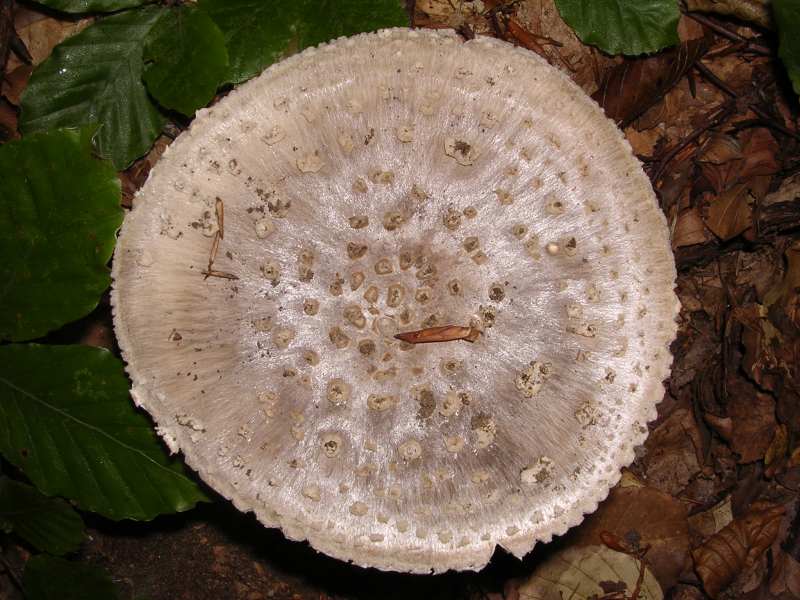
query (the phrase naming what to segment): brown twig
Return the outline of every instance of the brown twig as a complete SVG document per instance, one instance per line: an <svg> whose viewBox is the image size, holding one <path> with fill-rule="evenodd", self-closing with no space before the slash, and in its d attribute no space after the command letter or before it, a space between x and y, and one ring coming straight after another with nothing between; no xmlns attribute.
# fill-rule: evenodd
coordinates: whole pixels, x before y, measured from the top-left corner
<svg viewBox="0 0 800 600"><path fill-rule="evenodd" d="M420 330L400 333L393 336L397 339L413 344L443 342L463 340L471 343L476 341L480 335L480 331L473 327L467 327L448 325L449 326L432 327Z"/></svg>
<svg viewBox="0 0 800 600"><path fill-rule="evenodd" d="M722 123L733 113L735 106L735 102L729 101L706 118L704 125L698 128L667 152L660 160L657 167L651 178L655 184L663 173L666 167L684 148L697 139L705 132Z"/></svg>
<svg viewBox="0 0 800 600"><path fill-rule="evenodd" d="M707 27L716 33L734 42L742 42L746 44L746 49L754 53L770 57L773 53L769 48L753 43L737 33L728 29L722 25L703 15L698 14L683 10L683 14L701 24Z"/></svg>
<svg viewBox="0 0 800 600"><path fill-rule="evenodd" d="M215 209L216 216L220 238L224 238L224 205L222 200L216 196Z"/></svg>
<svg viewBox="0 0 800 600"><path fill-rule="evenodd" d="M216 258L219 246L219 242L221 238L220 232L216 231L213 238L212 243L208 264L208 270L211 270L213 264Z"/></svg>
<svg viewBox="0 0 800 600"><path fill-rule="evenodd" d="M217 229L214 234L208 260L207 270L200 272L204 275L204 279L208 279L208 277L215 277L229 279L238 279L238 276L222 271L215 270L212 268L218 252L220 240L224 238L224 202L217 196L215 204L215 213L217 224Z"/></svg>
<svg viewBox="0 0 800 600"><path fill-rule="evenodd" d="M700 61L697 61L694 66L701 74L705 78L722 91L733 98L738 98L739 96L736 91L723 81L716 76L709 68Z"/></svg>
<svg viewBox="0 0 800 600"><path fill-rule="evenodd" d="M238 276L234 274L222 271L208 269L201 272L206 278L211 277L221 278L231 280L239 280Z"/></svg>
<svg viewBox="0 0 800 600"><path fill-rule="evenodd" d="M561 46L561 44L549 38L545 38L536 35L526 29L513 17L505 17L506 33L504 37L507 41L514 42L538 54L547 60L550 64L554 64L556 60L572 72L576 72L576 67L565 59L559 52L555 52L555 57L548 52L541 41L543 39L547 40L550 45Z"/></svg>
<svg viewBox="0 0 800 600"><path fill-rule="evenodd" d="M752 102L747 107L763 121L764 125L774 129L792 138L800 140L800 134L790 130L776 120L763 109ZM741 96L731 87L714 74L713 71L701 62L697 61L694 65L703 77L733 99L738 100Z"/></svg>

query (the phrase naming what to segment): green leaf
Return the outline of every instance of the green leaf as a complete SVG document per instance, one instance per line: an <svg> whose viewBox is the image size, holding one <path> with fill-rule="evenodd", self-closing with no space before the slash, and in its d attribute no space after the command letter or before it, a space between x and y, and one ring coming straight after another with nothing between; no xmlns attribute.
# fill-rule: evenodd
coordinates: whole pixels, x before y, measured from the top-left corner
<svg viewBox="0 0 800 600"><path fill-rule="evenodd" d="M22 98L19 128L24 134L62 127L73 127L96 123L100 125L96 140L100 156L112 159L118 170L124 169L134 160L148 151L166 121L149 97L142 80L142 51L145 38L164 13L164 8L146 7L101 19L55 47L50 57L35 69Z"/></svg>
<svg viewBox="0 0 800 600"><path fill-rule="evenodd" d="M298 24L300 49L312 46L343 36L347 36L388 27L408 27L409 18L403 5L397 0L385 0L366 2L358 0L305 0L305 9L302 19Z"/></svg>
<svg viewBox="0 0 800 600"><path fill-rule="evenodd" d="M800 3L796 0L773 0L772 4L779 33L779 55L786 68L796 93L800 95L800 38L798 34L800 30Z"/></svg>
<svg viewBox="0 0 800 600"><path fill-rule="evenodd" d="M679 43L677 26L680 15L677 0L554 0L563 19L573 28L584 43L595 45L609 54L623 54L634 55L654 52Z"/></svg>
<svg viewBox="0 0 800 600"><path fill-rule="evenodd" d="M154 2L156 0L36 0L37 3L63 12L76 13L103 12L112 12L145 4Z"/></svg>
<svg viewBox="0 0 800 600"><path fill-rule="evenodd" d="M143 54L145 63L144 80L149 91L162 106L190 115L210 101L227 73L228 57L224 38L221 31L206 13L194 7L187 6L168 10L153 28L146 40Z"/></svg>
<svg viewBox="0 0 800 600"><path fill-rule="evenodd" d="M149 520L160 514L186 510L205 498L195 483L187 477L179 461L168 459L148 419L135 410L129 398L128 385L121 362L106 350L82 346L53 346L16 344L0 347L0 452L12 463L18 466L44 494L63 496L74 500L80 508L99 513L112 519Z"/></svg>
<svg viewBox="0 0 800 600"><path fill-rule="evenodd" d="M41 551L60 555L76 550L84 537L82 519L68 503L58 498L49 498L40 493L35 487L3 477L0 480L0 521L20 537Z"/></svg>
<svg viewBox="0 0 800 600"><path fill-rule="evenodd" d="M23 577L23 589L27 600L115 600L119 597L112 581L104 571L97 567L46 555L37 555L27 561Z"/></svg>
<svg viewBox="0 0 800 600"><path fill-rule="evenodd" d="M111 257L123 215L120 205L120 184L113 166L107 162L94 159L91 154L91 129L55 131L32 136L0 146L0 254L0 339L22 340L39 337L90 312L96 305L101 294L110 285L110 275L106 265Z"/></svg>
<svg viewBox="0 0 800 600"><path fill-rule="evenodd" d="M291 26L294 19L289 13L294 13L297 9L296 3L291 0L268 2L261 0L199 0L199 7L211 17L223 33L229 56L229 65L225 80L234 84L242 82L258 74L267 66L281 59L294 36Z"/></svg>
<svg viewBox="0 0 800 600"><path fill-rule="evenodd" d="M360 0L276 0L269 2L262 0L199 0L199 6L209 14L224 34L230 59L227 80L234 83L242 82L258 74L266 67L294 51L341 36L393 26L408 26L409 22L400 0L374 0L367 2Z"/></svg>

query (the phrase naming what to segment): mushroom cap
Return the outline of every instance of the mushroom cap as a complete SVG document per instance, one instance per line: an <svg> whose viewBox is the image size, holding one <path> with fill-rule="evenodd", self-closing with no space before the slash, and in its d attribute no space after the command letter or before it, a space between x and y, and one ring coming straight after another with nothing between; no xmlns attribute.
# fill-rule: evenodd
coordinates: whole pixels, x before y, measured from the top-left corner
<svg viewBox="0 0 800 600"><path fill-rule="evenodd" d="M420 572L482 568L498 545L519 556L580 522L605 497L646 436L668 374L679 303L673 290L676 273L665 220L643 171L621 133L574 83L536 55L491 38L463 42L454 32L394 29L347 38L303 52L273 66L198 116L157 163L124 223L113 263L115 326L137 403L149 411L171 450L179 450L209 485L263 522L334 557L381 569ZM396 332L452 324L481 330L479 340L412 345L393 338Z"/></svg>

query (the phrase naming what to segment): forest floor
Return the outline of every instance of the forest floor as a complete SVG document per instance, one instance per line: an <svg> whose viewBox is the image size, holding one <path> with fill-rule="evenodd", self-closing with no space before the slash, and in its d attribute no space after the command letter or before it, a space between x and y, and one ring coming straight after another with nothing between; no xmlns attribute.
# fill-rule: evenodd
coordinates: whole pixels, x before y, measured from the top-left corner
<svg viewBox="0 0 800 600"><path fill-rule="evenodd" d="M107 569L125 597L151 600L210 599L437 598L518 599L521 585L549 555L604 542L645 562L669 598L800 598L800 518L797 513L800 484L800 137L797 99L777 59L775 35L767 28L715 14L688 12L680 23L681 46L649 58L611 58L580 42L560 18L551 0L495 1L419 0L413 10L416 27L455 27L463 36L492 35L535 51L573 77L620 124L653 183L670 228L679 275L677 289L682 305L672 374L649 437L632 466L599 510L562 538L518 560L498 550L490 565L479 573L411 576L359 569L314 552L307 544L291 542L221 500L184 514L161 517L150 523L115 523L88 516L89 535L80 557ZM20 4L13 26L35 65L45 59L55 44L87 24L87 20L64 20ZM4 70L0 102L0 140L15 139L18 102L32 67L13 53ZM115 347L107 298L90 316L58 333L61 340ZM152 152L121 174L127 203L171 139L163 135ZM10 569L21 568L27 550L19 546L5 552ZM20 597L9 579L0 574L0 597ZM622 598L611 589L604 598Z"/></svg>

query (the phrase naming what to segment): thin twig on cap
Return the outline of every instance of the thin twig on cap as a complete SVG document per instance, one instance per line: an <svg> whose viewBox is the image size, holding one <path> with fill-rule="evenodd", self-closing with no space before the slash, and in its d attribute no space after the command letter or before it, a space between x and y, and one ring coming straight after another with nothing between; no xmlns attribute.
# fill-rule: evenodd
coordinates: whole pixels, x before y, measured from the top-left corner
<svg viewBox="0 0 800 600"><path fill-rule="evenodd" d="M432 327L414 331L400 333L393 336L397 339L413 344L443 342L462 340L467 341L471 343L476 341L480 335L481 331L473 327L468 327L450 325L446 326Z"/></svg>
<svg viewBox="0 0 800 600"><path fill-rule="evenodd" d="M232 280L238 280L239 278L237 275L230 273L222 271L208 269L201 272L206 278L210 277L214 277L227 279Z"/></svg>

